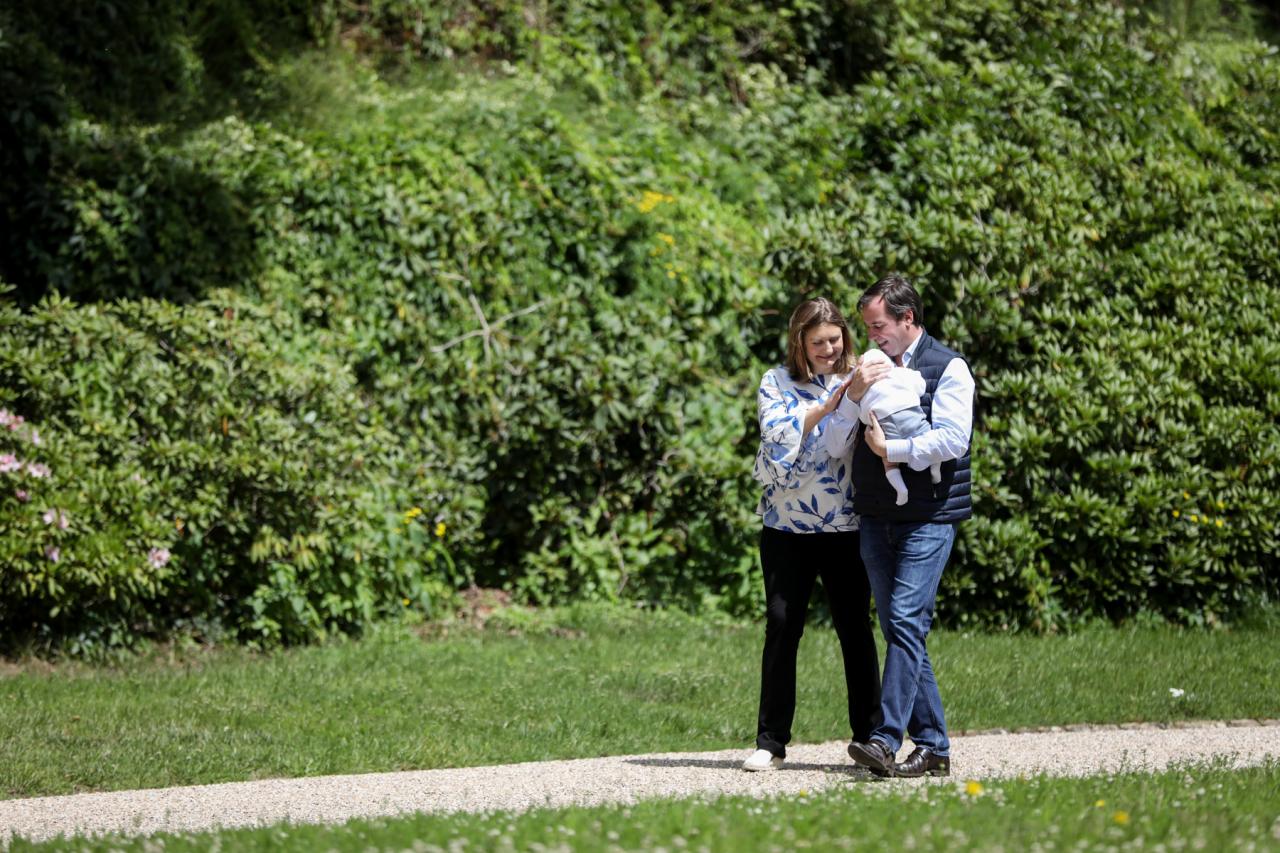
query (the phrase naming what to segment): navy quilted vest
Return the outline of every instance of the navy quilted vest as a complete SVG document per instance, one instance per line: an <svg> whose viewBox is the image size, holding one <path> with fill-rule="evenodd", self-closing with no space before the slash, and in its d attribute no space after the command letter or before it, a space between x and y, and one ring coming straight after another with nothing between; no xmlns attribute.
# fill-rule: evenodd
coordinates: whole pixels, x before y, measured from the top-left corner
<svg viewBox="0 0 1280 853"><path fill-rule="evenodd" d="M895 505L896 494L885 478L882 460L870 450L862 439L861 426L852 462L852 480L854 488L854 509L859 514L891 521L952 523L971 518L971 486L969 449L961 458L941 463L941 483L932 484L930 470L914 471L904 464L900 466L908 491L908 502L902 506ZM921 336L913 357L912 366L922 374L926 382L926 392L921 398L921 407L932 424L931 404L934 391L950 360L964 357L941 344L925 332Z"/></svg>

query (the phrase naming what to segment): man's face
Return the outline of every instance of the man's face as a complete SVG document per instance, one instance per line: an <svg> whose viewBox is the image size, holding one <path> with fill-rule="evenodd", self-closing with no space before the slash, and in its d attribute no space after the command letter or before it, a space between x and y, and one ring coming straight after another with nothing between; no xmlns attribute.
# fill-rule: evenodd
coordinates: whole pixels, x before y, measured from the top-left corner
<svg viewBox="0 0 1280 853"><path fill-rule="evenodd" d="M896 363L900 363L902 355L919 334L920 330L913 324L914 319L913 312L908 311L901 320L895 319L887 310L882 297L878 297L862 310L861 315L870 340Z"/></svg>

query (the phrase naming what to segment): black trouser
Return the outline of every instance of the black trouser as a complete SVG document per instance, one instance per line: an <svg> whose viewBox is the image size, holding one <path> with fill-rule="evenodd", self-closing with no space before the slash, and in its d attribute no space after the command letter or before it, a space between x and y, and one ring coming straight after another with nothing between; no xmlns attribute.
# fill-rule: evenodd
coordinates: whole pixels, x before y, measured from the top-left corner
<svg viewBox="0 0 1280 853"><path fill-rule="evenodd" d="M790 738L796 703L796 658L815 579L820 576L843 654L850 723L854 739L865 742L880 721L880 675L874 635L869 618L870 588L861 557L858 532L790 533L766 527L761 531L760 550L767 606L757 746L783 758Z"/></svg>

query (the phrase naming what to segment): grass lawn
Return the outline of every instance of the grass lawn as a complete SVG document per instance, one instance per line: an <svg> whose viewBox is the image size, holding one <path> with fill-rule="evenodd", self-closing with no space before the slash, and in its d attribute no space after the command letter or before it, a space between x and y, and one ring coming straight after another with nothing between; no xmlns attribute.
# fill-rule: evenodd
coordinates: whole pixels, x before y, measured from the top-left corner
<svg viewBox="0 0 1280 853"><path fill-rule="evenodd" d="M261 655L231 649L154 655L109 667L8 665L0 676L0 795L4 798L279 777L446 767L639 752L747 747L753 745L762 627L753 623L716 624L676 614L579 607L533 617L521 633L463 628L422 637L405 628L389 628L363 640ZM1079 723L1280 716L1280 631L1266 619L1251 627L1192 632L1168 627L1090 628L1068 636L1038 637L936 632L930 646L953 731ZM849 736L838 648L832 631L812 628L802 642L795 740L810 743Z"/></svg>
<svg viewBox="0 0 1280 853"><path fill-rule="evenodd" d="M1015 850L1129 849L1184 850L1272 850L1280 847L1280 765L1233 771L1212 767L1188 768L1154 775L1124 774L1072 779L1039 777L988 783L957 779L905 788L893 783L859 782L813 795L759 800L735 796L712 800L650 800L636 805L536 810L522 814L422 815L396 819L356 820L340 826L278 826L185 835L162 834L146 839L76 839L74 849L88 851L198 851L222 849L242 851L515 850L669 850L793 851L798 849ZM13 851L68 849L66 839L37 845L16 841Z"/></svg>

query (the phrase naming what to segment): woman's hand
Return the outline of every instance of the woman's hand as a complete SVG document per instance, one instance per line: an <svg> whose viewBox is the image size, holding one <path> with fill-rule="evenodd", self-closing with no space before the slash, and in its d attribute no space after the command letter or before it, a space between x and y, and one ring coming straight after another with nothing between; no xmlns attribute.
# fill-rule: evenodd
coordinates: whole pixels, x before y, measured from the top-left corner
<svg viewBox="0 0 1280 853"><path fill-rule="evenodd" d="M822 419L833 412L838 406L843 395L849 387L852 377L846 380L832 392L824 403L818 406L811 407L806 414L804 425L804 436L808 434Z"/></svg>
<svg viewBox="0 0 1280 853"><path fill-rule="evenodd" d="M821 408L823 416L832 413L838 406L842 397L850 387L854 377L852 375L839 386L835 390L828 398Z"/></svg>
<svg viewBox="0 0 1280 853"><path fill-rule="evenodd" d="M863 436L869 449L882 458L887 457L887 445L885 435L873 411L870 415L870 422L864 431Z"/></svg>
<svg viewBox="0 0 1280 853"><path fill-rule="evenodd" d="M846 393L851 402L858 403L869 387L877 381L888 376L893 367L882 361L877 361L865 365L861 362L856 366L849 379Z"/></svg>

